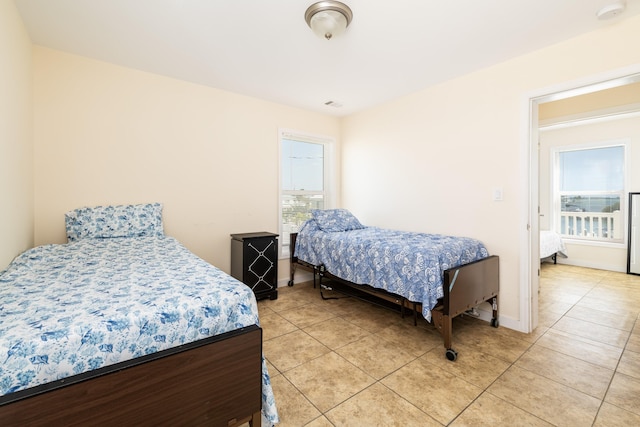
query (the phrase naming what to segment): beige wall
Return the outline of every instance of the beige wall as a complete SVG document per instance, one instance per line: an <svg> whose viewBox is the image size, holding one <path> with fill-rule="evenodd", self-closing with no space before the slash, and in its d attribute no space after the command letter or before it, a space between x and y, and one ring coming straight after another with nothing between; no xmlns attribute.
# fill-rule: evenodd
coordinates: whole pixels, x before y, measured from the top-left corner
<svg viewBox="0 0 640 427"><path fill-rule="evenodd" d="M278 232L278 127L292 129L339 138L339 122L337 118L292 108L260 100L39 47L34 47L35 143L35 244L65 242L64 213L77 207L110 204L163 202L166 233L177 238L196 254L226 271L230 271L230 234L257 231ZM278 277L285 278L289 272L282 261Z"/></svg>
<svg viewBox="0 0 640 427"><path fill-rule="evenodd" d="M540 229L550 229L551 207L551 150L555 147L562 147L574 145L589 144L616 140L629 141L630 145L628 155L629 166L627 187L627 191L640 191L640 117L631 118L595 123L540 132L540 206L541 210ZM618 247L578 244L567 239L566 243L569 259L559 259L560 263L626 272L627 254L626 246ZM627 210L621 221L627 222ZM626 240L626 228L623 234ZM625 199L622 204L627 204Z"/></svg>
<svg viewBox="0 0 640 427"><path fill-rule="evenodd" d="M637 106L640 101L640 82L609 89L595 92L579 96L576 96L561 100L541 104L539 108L539 119L541 123L552 121L569 116L584 115L599 110L606 110L619 107L628 106Z"/></svg>
<svg viewBox="0 0 640 427"><path fill-rule="evenodd" d="M32 102L31 87L31 43L13 1L1 1L0 6L0 96L0 222L0 272L18 254L33 245L33 149L31 133Z"/></svg>
<svg viewBox="0 0 640 427"><path fill-rule="evenodd" d="M352 210L365 224L476 237L485 242L491 253L501 256L501 283L500 306L501 324L521 329L528 327L521 324L520 291L522 259L529 256L521 250L526 243L526 221L528 206L526 159L528 154L527 101L532 93L540 94L547 90L640 63L640 17L636 16L565 42L412 94L381 106L346 118L343 123L342 143L343 179L343 206ZM497 186L503 189L504 201L492 201L492 190Z"/></svg>

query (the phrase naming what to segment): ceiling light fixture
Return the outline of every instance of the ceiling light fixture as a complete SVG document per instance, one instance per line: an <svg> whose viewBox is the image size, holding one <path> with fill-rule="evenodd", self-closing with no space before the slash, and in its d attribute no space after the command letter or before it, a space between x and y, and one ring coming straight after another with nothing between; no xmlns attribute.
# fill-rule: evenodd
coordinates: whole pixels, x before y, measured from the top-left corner
<svg viewBox="0 0 640 427"><path fill-rule="evenodd" d="M611 19L621 14L625 11L626 5L625 1L617 1L610 4L606 5L599 9L596 15L599 20L604 20Z"/></svg>
<svg viewBox="0 0 640 427"><path fill-rule="evenodd" d="M350 8L346 5L338 1L320 1L309 6L305 13L305 20L309 26L318 37L322 37L328 40L338 36L344 32L352 20L353 14Z"/></svg>

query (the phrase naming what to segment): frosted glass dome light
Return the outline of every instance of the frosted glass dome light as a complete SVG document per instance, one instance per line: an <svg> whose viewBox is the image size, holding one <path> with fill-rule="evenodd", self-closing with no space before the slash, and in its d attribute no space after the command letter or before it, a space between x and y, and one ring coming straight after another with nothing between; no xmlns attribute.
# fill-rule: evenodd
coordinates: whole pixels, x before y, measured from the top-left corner
<svg viewBox="0 0 640 427"><path fill-rule="evenodd" d="M353 15L351 9L343 3L336 1L320 1L310 6L305 13L305 20L309 26L317 36L329 40L343 33L351 22Z"/></svg>

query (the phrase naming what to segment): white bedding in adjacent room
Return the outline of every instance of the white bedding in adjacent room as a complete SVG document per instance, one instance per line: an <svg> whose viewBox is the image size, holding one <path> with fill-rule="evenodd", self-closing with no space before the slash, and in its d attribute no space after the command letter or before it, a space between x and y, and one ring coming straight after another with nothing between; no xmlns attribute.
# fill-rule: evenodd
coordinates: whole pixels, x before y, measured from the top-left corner
<svg viewBox="0 0 640 427"><path fill-rule="evenodd" d="M564 257L568 257L566 248L564 243L562 239L558 233L554 231L544 230L540 232L540 259L544 259L552 256L556 253Z"/></svg>

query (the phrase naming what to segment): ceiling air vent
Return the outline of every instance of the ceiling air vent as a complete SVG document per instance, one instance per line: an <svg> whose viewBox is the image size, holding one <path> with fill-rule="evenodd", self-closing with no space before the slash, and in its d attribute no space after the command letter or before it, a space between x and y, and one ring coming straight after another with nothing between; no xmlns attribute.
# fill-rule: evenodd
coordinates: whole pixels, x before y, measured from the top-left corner
<svg viewBox="0 0 640 427"><path fill-rule="evenodd" d="M324 103L325 105L337 108L339 108L343 106L341 103L334 101L328 101Z"/></svg>

